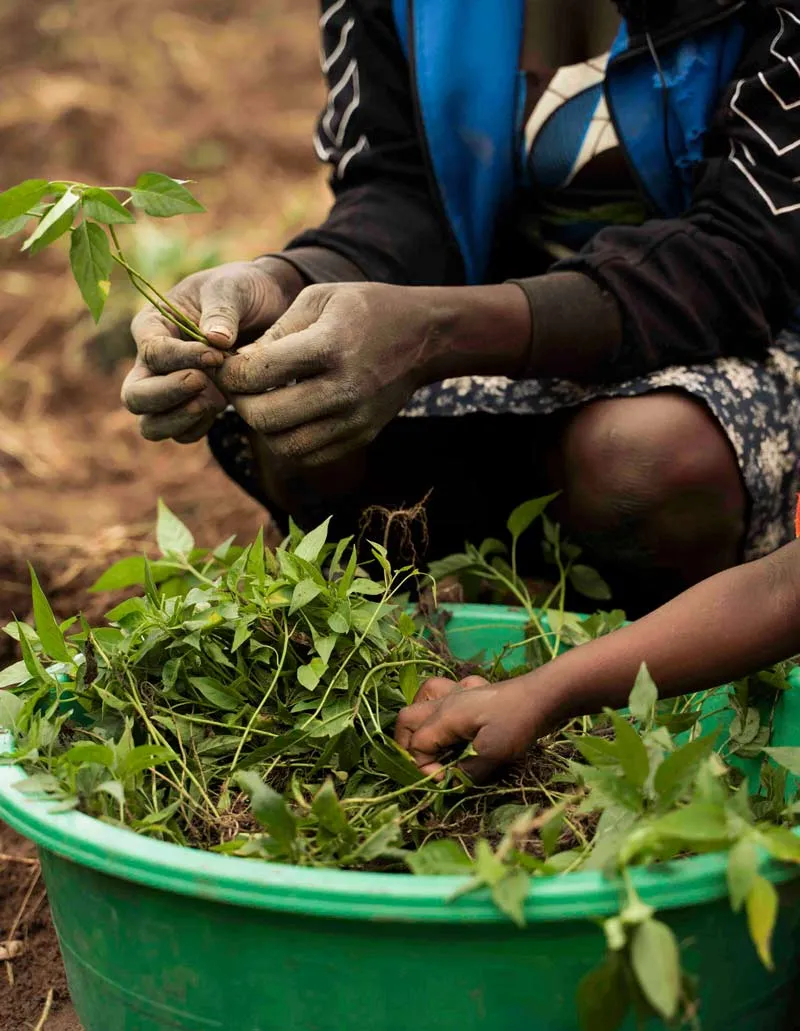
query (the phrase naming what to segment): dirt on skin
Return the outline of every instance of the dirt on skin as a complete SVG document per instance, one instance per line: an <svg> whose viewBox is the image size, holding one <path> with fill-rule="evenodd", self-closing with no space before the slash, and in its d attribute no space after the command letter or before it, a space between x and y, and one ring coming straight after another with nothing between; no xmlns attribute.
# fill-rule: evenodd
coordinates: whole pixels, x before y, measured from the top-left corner
<svg viewBox="0 0 800 1031"><path fill-rule="evenodd" d="M123 228L129 255L165 289L202 264L249 258L276 248L302 228L318 221L329 203L324 173L317 167L311 144L314 121L325 96L318 65L317 0L110 0L10 1L0 6L0 63L4 72L0 105L0 188L41 176L110 185L131 184L143 171L154 170L197 181L194 189L208 214ZM0 622L29 615L28 561L32 562L61 617L83 609L91 620L110 607L115 599L86 593L97 574L118 556L150 549L156 501L160 495L192 528L199 543L212 545L235 533L248 540L269 517L215 468L204 445L151 444L140 439L134 418L120 408L118 391L133 348L127 326L139 298L117 279L98 334L68 273L67 248L55 248L30 259L19 256L19 240L0 241ZM37 867L5 858L0 861L0 948L21 914L14 938L23 942L22 952L10 963L0 962L0 1031L81 1031L67 996L65 979L42 885L38 880L26 900ZM34 849L0 823L0 854L30 859ZM14 658L13 643L0 633L0 666ZM41 1022L50 988L54 994L49 1016Z"/></svg>

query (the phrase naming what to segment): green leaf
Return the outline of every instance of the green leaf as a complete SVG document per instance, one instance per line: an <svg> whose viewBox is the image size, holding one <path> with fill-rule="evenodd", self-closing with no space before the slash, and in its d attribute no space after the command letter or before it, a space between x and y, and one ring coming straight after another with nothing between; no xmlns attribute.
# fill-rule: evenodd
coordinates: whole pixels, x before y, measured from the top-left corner
<svg viewBox="0 0 800 1031"><path fill-rule="evenodd" d="M740 911L752 889L755 879L758 874L759 860L758 851L753 841L748 839L743 839L735 844L729 853L727 865L727 880L732 909L735 913Z"/></svg>
<svg viewBox="0 0 800 1031"><path fill-rule="evenodd" d="M758 709L754 707L749 707L744 715L744 720L738 712L730 726L729 735L737 744L748 745L755 741L761 727L761 718Z"/></svg>
<svg viewBox="0 0 800 1031"><path fill-rule="evenodd" d="M125 207L121 204L113 194L106 190L95 187L91 187L83 192L83 208L85 216L103 224L110 225L135 222L135 216Z"/></svg>
<svg viewBox="0 0 800 1031"><path fill-rule="evenodd" d="M179 214L202 213L205 209L185 187L183 183L160 173L151 172L141 175L137 180L136 185L131 191L132 201L134 205L153 217L169 217Z"/></svg>
<svg viewBox="0 0 800 1031"><path fill-rule="evenodd" d="M430 574L437 582L445 578L473 568L475 564L474 560L469 556L463 553L455 553L440 560L436 560L429 563L428 568Z"/></svg>
<svg viewBox="0 0 800 1031"><path fill-rule="evenodd" d="M620 765L620 758L617 743L610 740L592 735L577 735L566 733L568 738L590 765L600 768Z"/></svg>
<svg viewBox="0 0 800 1031"><path fill-rule="evenodd" d="M642 788L649 774L649 758L647 749L642 739L629 721L618 713L612 712L611 717L615 729L617 750L624 774L631 784L638 788Z"/></svg>
<svg viewBox="0 0 800 1031"><path fill-rule="evenodd" d="M557 497L559 493L555 493L548 496L528 501L518 506L510 515L507 522L507 528L513 539L518 539L532 524L538 517L542 515L549 504Z"/></svg>
<svg viewBox="0 0 800 1031"><path fill-rule="evenodd" d="M370 833L352 856L364 862L368 862L387 854L394 855L396 846L401 837L401 830L398 817L395 815Z"/></svg>
<svg viewBox="0 0 800 1031"><path fill-rule="evenodd" d="M324 664L328 663L339 639L338 635L334 634L322 636L313 631L314 648Z"/></svg>
<svg viewBox="0 0 800 1031"><path fill-rule="evenodd" d="M761 829L759 835L759 842L770 854L774 858L782 862L800 863L800 837L786 827L774 826Z"/></svg>
<svg viewBox="0 0 800 1031"><path fill-rule="evenodd" d="M194 537L190 531L167 506L160 498L158 504L158 513L156 529L156 535L158 546L163 555L174 554L183 557L188 556L195 546Z"/></svg>
<svg viewBox="0 0 800 1031"><path fill-rule="evenodd" d="M761 961L768 970L774 970L774 965L771 950L771 944L778 913L779 900L777 891L772 883L762 876L756 875L746 901L746 910L750 934Z"/></svg>
<svg viewBox="0 0 800 1031"><path fill-rule="evenodd" d="M33 567L29 563L35 628L45 654L49 657L60 662L72 662L72 657L65 644L64 636L58 625L48 601L41 587Z"/></svg>
<svg viewBox="0 0 800 1031"><path fill-rule="evenodd" d="M488 830L493 833L505 834L515 823L519 819L532 812L531 808L517 803L509 803L492 808L486 815L485 824Z"/></svg>
<svg viewBox="0 0 800 1031"><path fill-rule="evenodd" d="M656 771L653 784L655 792L659 797L659 803L664 808L670 808L691 785L698 771L713 751L718 735L717 733L710 733L691 741L666 757Z"/></svg>
<svg viewBox="0 0 800 1031"><path fill-rule="evenodd" d="M320 659L316 658L307 664L297 668L297 680L303 687L310 691L314 690L318 685L323 674L327 667Z"/></svg>
<svg viewBox="0 0 800 1031"><path fill-rule="evenodd" d="M630 1004L630 994L622 963L616 955L610 954L603 963L584 976L578 987L577 1000L579 1018L582 1031L618 1031L627 1015Z"/></svg>
<svg viewBox="0 0 800 1031"><path fill-rule="evenodd" d="M383 742L375 742L371 751L372 759L376 768L397 783L403 786L409 786L423 779L423 775L410 755L389 739Z"/></svg>
<svg viewBox="0 0 800 1031"><path fill-rule="evenodd" d="M0 194L0 222L8 223L20 218L27 212L38 204L47 193L49 185L47 180L39 179L28 179Z"/></svg>
<svg viewBox="0 0 800 1031"><path fill-rule="evenodd" d="M400 689L407 705L412 704L419 690L420 684L416 664L411 663L402 667L400 671L399 682Z"/></svg>
<svg viewBox="0 0 800 1031"><path fill-rule="evenodd" d="M322 827L332 835L337 836L347 835L350 829L346 814L337 796L332 780L328 778L315 796L312 803L312 811Z"/></svg>
<svg viewBox="0 0 800 1031"><path fill-rule="evenodd" d="M109 294L112 260L108 240L104 231L98 226L92 223L82 222L72 233L70 256L71 269L77 284L95 322L99 321Z"/></svg>
<svg viewBox="0 0 800 1031"><path fill-rule="evenodd" d="M672 838L685 843L697 845L707 842L714 842L724 840L730 837L726 811L724 807L709 803L699 802L669 813L655 821L651 826L651 830L664 837Z"/></svg>
<svg viewBox="0 0 800 1031"><path fill-rule="evenodd" d="M606 601L611 599L612 595L610 587L595 569L583 564L572 565L569 571L569 579L574 589L586 597L598 601Z"/></svg>
<svg viewBox="0 0 800 1031"><path fill-rule="evenodd" d="M155 766L174 761L179 757L171 749L165 746L146 744L132 748L119 765L118 776L123 781Z"/></svg>
<svg viewBox="0 0 800 1031"><path fill-rule="evenodd" d="M292 593L291 603L289 613L292 614L302 608L316 598L323 591L320 586L310 579L303 579L296 584Z"/></svg>
<svg viewBox="0 0 800 1031"><path fill-rule="evenodd" d="M564 809L560 807L553 812L553 813L547 821L541 828L540 835L545 854L548 859L552 856L556 849L564 825L565 815Z"/></svg>
<svg viewBox="0 0 800 1031"><path fill-rule="evenodd" d="M25 229L31 216L26 214L10 220L0 220L0 239L6 239L20 232Z"/></svg>
<svg viewBox="0 0 800 1031"><path fill-rule="evenodd" d="M629 697L629 710L632 716L640 722L648 726L653 721L655 706L658 700L658 691L645 663L641 664L634 686Z"/></svg>
<svg viewBox="0 0 800 1031"><path fill-rule="evenodd" d="M263 533L263 527L259 527L258 533L256 538L250 546L247 552L247 558L245 566L247 574L254 577L256 581L260 586L264 586L266 575L265 552Z"/></svg>
<svg viewBox="0 0 800 1031"><path fill-rule="evenodd" d="M103 793L107 794L111 797L121 806L125 804L125 793L123 784L117 780L106 780L97 786L94 793Z"/></svg>
<svg viewBox="0 0 800 1031"><path fill-rule="evenodd" d="M800 777L800 747L768 747L763 750L779 765L785 768L792 774Z"/></svg>
<svg viewBox="0 0 800 1031"><path fill-rule="evenodd" d="M530 889L530 877L523 869L511 869L503 878L492 886L491 893L493 900L499 909L515 923L519 928L526 927L524 908Z"/></svg>
<svg viewBox="0 0 800 1031"><path fill-rule="evenodd" d="M132 586L143 586L145 581L145 558L141 556L130 556L120 560L107 569L88 590L96 593L123 589ZM174 568L165 563L150 562L150 572L154 583L158 584L169 578L174 572Z"/></svg>
<svg viewBox="0 0 800 1031"><path fill-rule="evenodd" d="M91 763L110 768L114 766L114 753L111 747L88 741L79 741L66 751L61 758L64 762L76 767Z"/></svg>
<svg viewBox="0 0 800 1031"><path fill-rule="evenodd" d="M638 983L646 999L659 1015L666 1020L672 1020L677 1014L681 996L681 972L679 948L673 932L666 924L650 918L637 926L634 933L631 949L631 963Z"/></svg>
<svg viewBox="0 0 800 1031"><path fill-rule="evenodd" d="M263 782L255 772L238 772L235 778L242 790L249 796L253 812L256 819L282 849L289 851L297 835L297 820L282 796Z"/></svg>
<svg viewBox="0 0 800 1031"><path fill-rule="evenodd" d="M347 592L348 596L354 594L368 596L374 596L383 595L386 590L386 586L365 578L356 578L350 587Z"/></svg>
<svg viewBox="0 0 800 1031"><path fill-rule="evenodd" d="M252 628L249 622L243 620L237 623L231 648L231 651L235 653L252 635Z"/></svg>
<svg viewBox="0 0 800 1031"><path fill-rule="evenodd" d="M32 253L35 253L48 243L64 233L72 224L76 208L80 202L80 195L69 190L46 211L33 232L23 244L22 251L32 249ZM67 219L66 226L63 222ZM53 235L57 228L57 234Z"/></svg>
<svg viewBox="0 0 800 1031"><path fill-rule="evenodd" d="M316 562L326 542L331 516L313 530L306 534L302 538L294 548L292 552L295 556L311 563Z"/></svg>
<svg viewBox="0 0 800 1031"><path fill-rule="evenodd" d="M19 714L23 707L24 703L22 699L16 695L8 691L0 690L0 729L4 729L9 730L15 727ZM26 670L25 675L25 680L30 679ZM24 664L20 663L16 665L22 665L24 669Z"/></svg>
<svg viewBox="0 0 800 1031"><path fill-rule="evenodd" d="M469 874L472 870L472 860L455 840L431 840L415 851L404 854L404 861L415 875L426 876L455 876Z"/></svg>
<svg viewBox="0 0 800 1031"><path fill-rule="evenodd" d="M337 606L336 611L327 619L328 627L336 634L344 634L349 632L350 628L350 621L341 608Z"/></svg>
<svg viewBox="0 0 800 1031"><path fill-rule="evenodd" d="M221 682L213 678L193 676L189 678L190 683L199 691L206 700L214 706L224 711L235 711L241 704L241 698L224 687Z"/></svg>
<svg viewBox="0 0 800 1031"><path fill-rule="evenodd" d="M32 646L30 637L18 620L16 624L17 634L17 639L19 642L23 661L25 665L32 677L38 677L47 683L51 684L55 684L54 679L47 673Z"/></svg>
<svg viewBox="0 0 800 1031"><path fill-rule="evenodd" d="M63 236L71 229L74 219L74 210L70 209L62 214L39 236L33 241L33 234L23 245L23 250L27 250L31 256L35 256L51 244Z"/></svg>
<svg viewBox="0 0 800 1031"><path fill-rule="evenodd" d="M494 538L486 538L479 547L479 553L482 558L487 558L494 554L503 554L507 552L507 546L501 541Z"/></svg>
<svg viewBox="0 0 800 1031"><path fill-rule="evenodd" d="M4 668L0 673L0 689L21 685L30 679L31 675L26 666L24 661L20 660Z"/></svg>
<svg viewBox="0 0 800 1031"><path fill-rule="evenodd" d="M353 720L353 704L345 699L326 706L323 710L317 726L313 726L308 735L313 738L326 738L337 737L346 729L352 726Z"/></svg>
<svg viewBox="0 0 800 1031"><path fill-rule="evenodd" d="M468 885L456 892L456 897L469 891L482 886L492 887L500 882L506 875L508 869L502 860L493 850L489 842L484 839L478 839L475 848L474 866L476 871L475 882L473 886Z"/></svg>
<svg viewBox="0 0 800 1031"><path fill-rule="evenodd" d="M150 603L157 608L159 603L159 597L156 585L152 575L151 565L146 557L144 557L144 584L145 594Z"/></svg>

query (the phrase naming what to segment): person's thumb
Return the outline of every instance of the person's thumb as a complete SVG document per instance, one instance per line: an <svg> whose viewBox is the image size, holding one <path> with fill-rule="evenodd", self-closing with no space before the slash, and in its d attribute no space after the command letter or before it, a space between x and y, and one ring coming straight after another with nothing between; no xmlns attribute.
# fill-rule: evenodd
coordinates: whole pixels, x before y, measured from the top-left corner
<svg viewBox="0 0 800 1031"><path fill-rule="evenodd" d="M245 311L250 308L250 303L244 296L240 286L234 278L229 276L224 277L220 276L209 279L202 287L200 293L201 313L199 323L200 332L215 346L224 349L232 348L238 338L240 322Z"/></svg>

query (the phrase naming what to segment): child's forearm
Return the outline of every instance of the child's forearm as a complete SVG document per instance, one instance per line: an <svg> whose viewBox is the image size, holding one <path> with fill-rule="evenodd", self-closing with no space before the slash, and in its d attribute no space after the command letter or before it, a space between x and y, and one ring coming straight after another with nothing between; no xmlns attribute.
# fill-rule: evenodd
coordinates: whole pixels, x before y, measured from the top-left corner
<svg viewBox="0 0 800 1031"><path fill-rule="evenodd" d="M551 690L553 713L560 719L599 711L603 706L622 707L627 699L641 662L646 662L663 698L715 687L800 653L800 540L764 559L728 570L701 583L638 622L568 653L531 676L531 686L540 698Z"/></svg>

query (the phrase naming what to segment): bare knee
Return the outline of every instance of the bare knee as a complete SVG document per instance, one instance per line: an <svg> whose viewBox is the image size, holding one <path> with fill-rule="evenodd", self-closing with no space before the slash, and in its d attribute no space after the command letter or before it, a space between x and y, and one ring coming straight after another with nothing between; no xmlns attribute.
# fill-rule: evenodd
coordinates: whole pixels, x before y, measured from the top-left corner
<svg viewBox="0 0 800 1031"><path fill-rule="evenodd" d="M718 423L702 405L679 393L664 392L640 397L598 401L584 407L571 419L562 436L559 453L560 472L564 493L560 513L568 529L586 541L600 540L623 558L627 549L640 557L646 555L659 565L684 566L693 563L698 555L704 556L700 577L736 561L744 529L745 495L735 455Z"/></svg>

